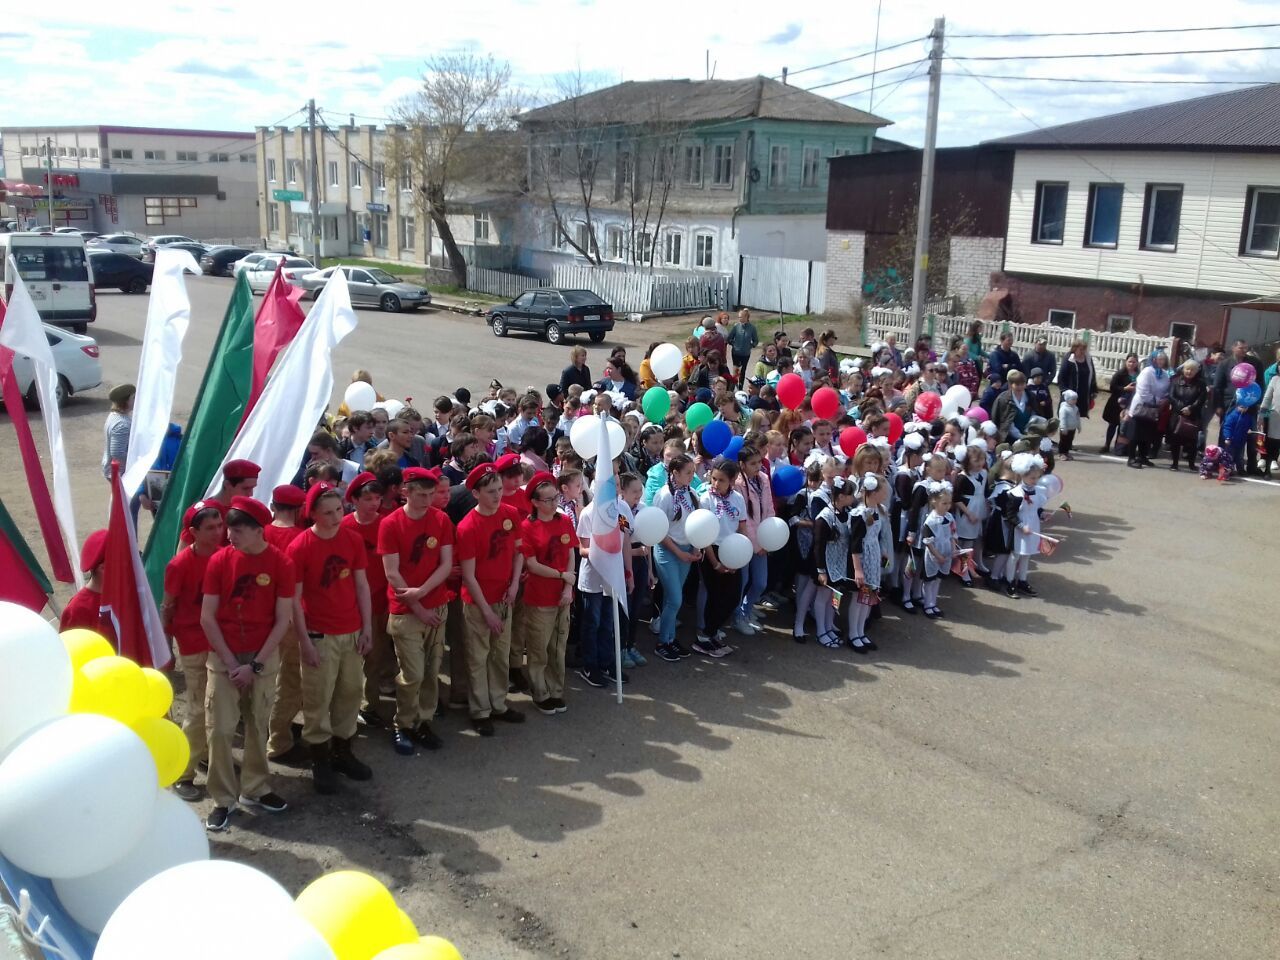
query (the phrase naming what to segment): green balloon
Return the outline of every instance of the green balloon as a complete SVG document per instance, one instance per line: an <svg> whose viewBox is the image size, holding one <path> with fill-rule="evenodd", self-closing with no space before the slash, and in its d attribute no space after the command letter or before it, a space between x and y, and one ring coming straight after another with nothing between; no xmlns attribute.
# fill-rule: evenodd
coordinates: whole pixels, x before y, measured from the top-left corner
<svg viewBox="0 0 1280 960"><path fill-rule="evenodd" d="M646 391L642 399L642 409L648 419L656 423L662 423L670 410L670 396L667 390L660 386L653 386Z"/></svg>
<svg viewBox="0 0 1280 960"><path fill-rule="evenodd" d="M710 406L705 403L699 402L690 406L686 412L686 423L690 430L697 430L711 421L714 415Z"/></svg>

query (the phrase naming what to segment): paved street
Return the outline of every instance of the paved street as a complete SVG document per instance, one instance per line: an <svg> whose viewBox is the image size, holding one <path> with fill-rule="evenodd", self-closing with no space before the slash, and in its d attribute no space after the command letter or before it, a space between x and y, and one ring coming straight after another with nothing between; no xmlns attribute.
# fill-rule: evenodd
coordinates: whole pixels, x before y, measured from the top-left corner
<svg viewBox="0 0 1280 960"><path fill-rule="evenodd" d="M447 934L471 957L682 958L792 957L1073 958L1256 958L1273 955L1280 938L1280 827L1274 798L1280 778L1280 649L1275 622L1277 488L1253 482L1220 486L1162 468L1134 472L1111 460L1086 456L1058 468L1076 516L1055 528L1067 536L1059 554L1032 572L1041 599L1016 601L946 586L941 623L887 613L871 657L794 643L782 621L724 661L659 662L635 671L624 706L574 680L564 717L531 716L482 742L456 713L440 723L447 747L438 754L399 759L381 734L357 747L375 768L375 782L321 802L305 778L286 771L278 786L296 809L280 819L238 814L215 852L263 867L294 891L324 871L352 866L381 874L422 930ZM338 394L357 365L372 369L379 391L421 404L463 382L476 390L494 376L517 387L555 380L568 349L526 339L492 337L479 319L435 311L399 316L361 310L359 327L336 354ZM69 402L64 414L82 532L106 514L99 469L106 386ZM134 378L147 298L105 294L96 326L108 385ZM190 279L194 314L174 416L186 419L231 283ZM34 543L34 524L13 456L0 492ZM661 327L623 325L608 342L641 348ZM1077 443L1095 451L1101 438L1095 421Z"/></svg>

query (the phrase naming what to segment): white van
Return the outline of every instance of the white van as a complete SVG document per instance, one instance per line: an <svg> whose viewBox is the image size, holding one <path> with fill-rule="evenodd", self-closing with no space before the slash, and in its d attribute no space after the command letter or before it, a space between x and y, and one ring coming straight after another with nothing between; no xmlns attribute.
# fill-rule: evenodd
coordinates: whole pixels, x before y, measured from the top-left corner
<svg viewBox="0 0 1280 960"><path fill-rule="evenodd" d="M85 252L84 240L77 235L45 233L20 232L0 234L0 254L4 261L5 296L7 301L15 279L10 259L16 262L18 272L24 281L42 320L49 323L71 326L76 333L84 333L88 323L96 320L97 307L91 266Z"/></svg>

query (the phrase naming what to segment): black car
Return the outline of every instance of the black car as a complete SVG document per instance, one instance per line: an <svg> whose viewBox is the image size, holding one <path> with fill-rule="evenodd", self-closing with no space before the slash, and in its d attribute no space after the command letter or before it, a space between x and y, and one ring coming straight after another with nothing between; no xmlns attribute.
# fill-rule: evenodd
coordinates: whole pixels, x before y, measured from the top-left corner
<svg viewBox="0 0 1280 960"><path fill-rule="evenodd" d="M184 250L190 253L198 263L207 252L208 248L205 244L178 242L165 245L163 249L180 250Z"/></svg>
<svg viewBox="0 0 1280 960"><path fill-rule="evenodd" d="M509 332L535 332L553 344L561 343L565 336L586 334L594 344L601 342L614 325L613 307L590 291L578 289L540 288L526 291L509 303L493 307L484 317L496 336L503 337Z"/></svg>
<svg viewBox="0 0 1280 960"><path fill-rule="evenodd" d="M203 256L199 258L199 263L204 274L215 276L230 276L230 266L253 251L248 248L224 245L216 245L208 248Z"/></svg>
<svg viewBox="0 0 1280 960"><path fill-rule="evenodd" d="M95 289L108 288L119 288L123 293L138 294L145 293L152 281L154 266L127 254L104 251L99 253L90 248L88 256L93 273Z"/></svg>

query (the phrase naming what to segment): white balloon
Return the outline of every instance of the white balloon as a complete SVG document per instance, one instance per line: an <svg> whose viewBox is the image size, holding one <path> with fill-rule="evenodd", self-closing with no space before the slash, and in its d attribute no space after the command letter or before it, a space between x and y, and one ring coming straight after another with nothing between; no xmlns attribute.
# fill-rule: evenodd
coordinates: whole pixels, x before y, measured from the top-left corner
<svg viewBox="0 0 1280 960"><path fill-rule="evenodd" d="M56 629L35 612L17 604L0 601L0 756L33 729L66 713L71 692L72 670L70 659Z"/></svg>
<svg viewBox="0 0 1280 960"><path fill-rule="evenodd" d="M344 401L348 409L352 411L360 410L367 411L371 409L377 401L377 395L372 385L359 380L350 384L346 389L344 395Z"/></svg>
<svg viewBox="0 0 1280 960"><path fill-rule="evenodd" d="M744 534L734 533L727 537L717 548L719 559L722 564L731 569L740 569L750 563L754 551L750 541Z"/></svg>
<svg viewBox="0 0 1280 960"><path fill-rule="evenodd" d="M84 877L54 880L54 889L62 906L73 919L92 932L100 933L113 913L132 891L158 873L183 863L210 859L209 843L204 826L188 804L169 791L161 791L150 822L142 839L124 858L101 871Z"/></svg>
<svg viewBox="0 0 1280 960"><path fill-rule="evenodd" d="M636 514L633 529L635 538L646 545L653 546L661 542L667 535L669 528L669 519L661 509L651 506L644 507Z"/></svg>
<svg viewBox="0 0 1280 960"><path fill-rule="evenodd" d="M375 405L385 409L390 419L397 418L406 405L397 399L389 399Z"/></svg>
<svg viewBox="0 0 1280 960"><path fill-rule="evenodd" d="M650 368L655 378L660 381L671 379L679 374L683 360L683 355L680 349L676 345L669 343L663 343L656 347L650 355Z"/></svg>
<svg viewBox="0 0 1280 960"><path fill-rule="evenodd" d="M94 960L169 960L175 955L175 944L182 944L181 952L194 960L223 960L228 957L267 958L274 960L335 960L335 955L319 933L297 914L292 898L276 881L255 869L231 861L207 860L182 864L159 873L134 890L111 916L94 951ZM210 904L226 903L229 895L235 900L224 922L211 922Z"/></svg>
<svg viewBox="0 0 1280 960"><path fill-rule="evenodd" d="M134 732L114 719L95 714L72 714L53 721L28 735L0 763L0 853L29 873L54 879L85 876L102 870L123 858L142 838L151 822L159 793L157 768L147 747Z"/></svg>
<svg viewBox="0 0 1280 960"><path fill-rule="evenodd" d="M757 540L760 546L768 552L773 552L783 548L789 540L790 530L785 520L775 516L767 518L761 522L757 530Z"/></svg>
<svg viewBox="0 0 1280 960"><path fill-rule="evenodd" d="M687 541L694 549L702 549L714 543L720 531L719 520L712 511L701 508L692 512L685 520L685 533Z"/></svg>
<svg viewBox="0 0 1280 960"><path fill-rule="evenodd" d="M954 401L953 406L958 410L966 410L970 407L972 399L971 393L968 388L960 384L957 384L950 387L944 395L944 406L947 401Z"/></svg>
<svg viewBox="0 0 1280 960"><path fill-rule="evenodd" d="M588 415L577 418L570 431L570 441L576 453L585 460L589 460L599 455L599 416ZM610 419L605 423L609 444L608 458L613 459L625 449L626 443L625 431L617 420Z"/></svg>

